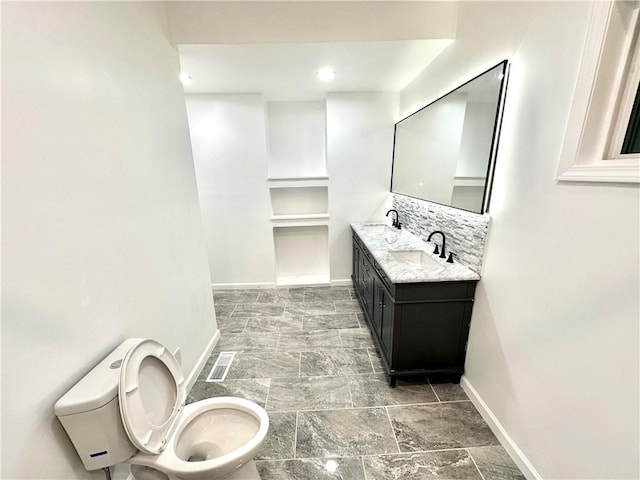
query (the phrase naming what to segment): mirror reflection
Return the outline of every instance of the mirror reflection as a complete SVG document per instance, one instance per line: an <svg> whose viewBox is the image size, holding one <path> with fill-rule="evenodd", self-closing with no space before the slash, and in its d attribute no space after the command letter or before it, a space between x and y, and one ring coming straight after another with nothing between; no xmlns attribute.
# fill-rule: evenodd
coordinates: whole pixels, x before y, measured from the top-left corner
<svg viewBox="0 0 640 480"><path fill-rule="evenodd" d="M392 180L391 191L413 197L478 213L484 213L488 208L507 73L507 61L505 60L397 123L395 129Z"/></svg>

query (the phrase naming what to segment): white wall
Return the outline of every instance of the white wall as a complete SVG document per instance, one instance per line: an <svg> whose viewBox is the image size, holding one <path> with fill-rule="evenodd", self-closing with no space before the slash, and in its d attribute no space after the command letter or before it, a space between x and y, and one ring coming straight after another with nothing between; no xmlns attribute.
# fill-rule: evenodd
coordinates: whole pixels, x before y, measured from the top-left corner
<svg viewBox="0 0 640 480"><path fill-rule="evenodd" d="M263 98L257 94L212 95L187 95L187 104L199 193L209 254L212 281L217 286L273 284L276 280L276 251L270 218L272 211L267 179L267 148L265 141L267 118ZM390 164L393 138L393 125L397 117L398 93L330 93L326 103L328 192L330 281L348 281L351 273L351 255L350 222L383 217L389 202ZM298 170L289 165L289 171L278 173L293 177L312 173L303 164ZM316 250L304 248L298 251L300 265L306 264L309 253ZM310 268L319 275L326 268ZM283 264L282 274L293 272ZM293 140L299 131L289 129ZM282 245L291 245L281 242L280 257L284 258ZM286 142L286 136L277 138L281 143ZM308 230L320 232L322 228Z"/></svg>
<svg viewBox="0 0 640 480"><path fill-rule="evenodd" d="M352 249L350 223L372 219L382 219L391 202L389 191L391 171L390 161L393 149L393 126L398 117L398 93L330 93L327 98L327 160L330 179L329 188L329 203L330 225L329 231L330 253L330 272L332 281L349 280L351 273L351 259Z"/></svg>
<svg viewBox="0 0 640 480"><path fill-rule="evenodd" d="M504 58L513 61L490 213L492 217L482 280L477 291L466 362L466 378L542 478L550 479L638 479L639 473L639 266L640 199L637 185L593 184L559 184L554 180L589 18L590 4L575 2L496 3L472 2L460 4L457 40L401 95L402 110L407 113Z"/></svg>
<svg viewBox="0 0 640 480"><path fill-rule="evenodd" d="M2 348L2 478L59 479L84 478L104 479L103 472L87 473L53 413L54 402L123 339L138 336L158 338L172 349L182 347L185 371L191 371L216 329L183 95L177 77L179 70L177 53L166 41L163 7L152 3L2 3L2 191L3 195Z"/></svg>
<svg viewBox="0 0 640 480"><path fill-rule="evenodd" d="M267 156L264 102L260 94L239 94L235 95L186 95L197 181L210 264L211 278L214 284L272 283L276 280L272 228L269 220L271 213L270 199L267 184Z"/></svg>

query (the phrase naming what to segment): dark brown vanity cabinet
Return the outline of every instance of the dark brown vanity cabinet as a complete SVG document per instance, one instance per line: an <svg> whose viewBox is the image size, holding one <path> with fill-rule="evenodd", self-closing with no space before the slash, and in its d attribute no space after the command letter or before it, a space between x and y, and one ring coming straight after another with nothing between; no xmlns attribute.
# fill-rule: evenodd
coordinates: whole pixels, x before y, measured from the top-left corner
<svg viewBox="0 0 640 480"><path fill-rule="evenodd" d="M353 238L353 284L389 378L389 384L394 386L397 376L420 375L437 375L458 383L464 370L464 363L475 289L478 280L411 283L393 284L354 231Z"/></svg>

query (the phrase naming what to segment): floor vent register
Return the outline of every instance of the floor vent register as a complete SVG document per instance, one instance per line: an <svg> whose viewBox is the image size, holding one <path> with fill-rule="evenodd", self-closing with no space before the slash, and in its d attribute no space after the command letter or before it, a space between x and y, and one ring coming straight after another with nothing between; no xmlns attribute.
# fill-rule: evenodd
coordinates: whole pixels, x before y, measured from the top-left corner
<svg viewBox="0 0 640 480"><path fill-rule="evenodd" d="M205 382L223 382L227 375L236 354L236 352L221 352L218 357L209 374Z"/></svg>

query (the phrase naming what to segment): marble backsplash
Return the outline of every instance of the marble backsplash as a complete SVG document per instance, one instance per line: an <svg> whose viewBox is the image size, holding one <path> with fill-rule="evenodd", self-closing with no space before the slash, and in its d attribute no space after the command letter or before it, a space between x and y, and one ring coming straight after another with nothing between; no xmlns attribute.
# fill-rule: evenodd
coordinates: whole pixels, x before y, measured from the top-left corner
<svg viewBox="0 0 640 480"><path fill-rule="evenodd" d="M399 213L402 227L426 241L431 232L439 230L445 233L447 254L453 251L455 260L477 273L481 272L486 239L490 217L486 215L481 215L393 193L393 206ZM441 236L437 235L431 241L441 246Z"/></svg>

